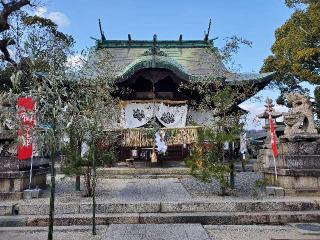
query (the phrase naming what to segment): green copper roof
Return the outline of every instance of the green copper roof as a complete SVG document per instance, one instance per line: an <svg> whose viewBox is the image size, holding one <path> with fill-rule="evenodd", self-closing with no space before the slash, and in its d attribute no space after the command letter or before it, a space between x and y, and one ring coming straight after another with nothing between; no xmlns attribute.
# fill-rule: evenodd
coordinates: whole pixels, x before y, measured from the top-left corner
<svg viewBox="0 0 320 240"><path fill-rule="evenodd" d="M162 68L170 70L183 79L187 80L191 80L192 76L188 73L184 67L178 63L175 59L166 57L164 56L143 56L131 62L128 66L127 65L119 75L118 73L119 79L120 81L124 81L136 72L143 69L152 68Z"/></svg>
<svg viewBox="0 0 320 240"><path fill-rule="evenodd" d="M156 42L157 47L164 48L203 48L212 47L213 45L213 40L203 41L205 40L191 40L181 41L167 40L157 41L135 40L130 40L132 41L126 40L99 40L96 42L96 46L99 50L99 48L149 48L153 47Z"/></svg>
<svg viewBox="0 0 320 240"><path fill-rule="evenodd" d="M234 73L233 76L230 77L226 79L226 83L227 83L231 85L237 84L236 85L246 84L251 81L253 81L258 84L258 83L262 83L271 81L273 78L275 73L273 72L269 72L267 73Z"/></svg>
<svg viewBox="0 0 320 240"><path fill-rule="evenodd" d="M182 40L167 40L157 41L155 35L153 41L135 40L96 40L96 50L103 49L107 49L112 56L112 62L117 68L118 81L124 81L133 74L140 70L150 68L162 68L170 70L185 80L197 81L208 77L224 79L226 84L235 85L257 84L263 87L273 79L273 73L256 74L234 73L230 72L224 65L218 51L213 45L213 40L190 40L186 41Z"/></svg>

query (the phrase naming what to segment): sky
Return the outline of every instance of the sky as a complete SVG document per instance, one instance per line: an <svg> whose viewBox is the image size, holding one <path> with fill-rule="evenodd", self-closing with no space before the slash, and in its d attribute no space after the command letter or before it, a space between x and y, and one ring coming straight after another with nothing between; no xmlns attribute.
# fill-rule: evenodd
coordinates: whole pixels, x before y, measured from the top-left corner
<svg viewBox="0 0 320 240"><path fill-rule="evenodd" d="M225 38L235 35L252 41L252 48L244 46L235 58L235 62L241 65L240 72L259 72L265 58L271 54L271 47L274 40L274 31L279 27L290 17L292 10L286 7L283 0L165 0L52 0L44 1L44 6L37 9L37 14L51 19L57 23L60 30L73 36L76 42L76 50L80 51L94 45L94 40L89 37L99 38L98 18L101 19L104 32L107 39L127 39L128 32L135 40L152 40L153 34L157 34L158 40L175 40L183 33L183 40L199 40L204 38L204 33L208 27L209 19L212 19L210 38L219 38L213 42L216 47L223 47ZM261 124L254 121L255 116L264 110L263 103L252 97L240 106L250 111L247 128L261 129ZM276 99L279 92L267 89L260 92L257 96L264 100L267 96ZM284 111L284 107L276 106L277 110Z"/></svg>

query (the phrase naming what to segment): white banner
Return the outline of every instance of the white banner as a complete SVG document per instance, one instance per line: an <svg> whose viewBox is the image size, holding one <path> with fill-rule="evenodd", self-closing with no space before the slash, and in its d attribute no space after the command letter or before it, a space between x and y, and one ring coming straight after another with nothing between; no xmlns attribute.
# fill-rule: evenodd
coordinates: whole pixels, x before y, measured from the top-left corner
<svg viewBox="0 0 320 240"><path fill-rule="evenodd" d="M154 115L154 111L155 111L153 103L130 103L125 106L122 110L121 124L123 128L136 128L140 127L144 125L150 121Z"/></svg>
<svg viewBox="0 0 320 240"><path fill-rule="evenodd" d="M175 106L169 106L162 103L160 103L157 108L156 115L157 119L161 122L160 123L166 127L170 127L175 128L185 127L186 123L187 113L188 107L187 105Z"/></svg>
<svg viewBox="0 0 320 240"><path fill-rule="evenodd" d="M146 124L155 116L163 126L168 127L172 127L177 128L186 126L186 122L188 107L186 104L177 106L176 105L172 106L162 103L128 103L122 108L121 125L124 128L137 128L142 126Z"/></svg>

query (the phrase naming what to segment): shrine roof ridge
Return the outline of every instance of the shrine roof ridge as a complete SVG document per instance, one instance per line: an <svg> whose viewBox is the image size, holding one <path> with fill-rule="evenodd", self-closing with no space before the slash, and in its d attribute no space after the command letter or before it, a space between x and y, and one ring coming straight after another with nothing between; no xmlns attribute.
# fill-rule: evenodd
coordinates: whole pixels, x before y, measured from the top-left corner
<svg viewBox="0 0 320 240"><path fill-rule="evenodd" d="M160 48L203 48L214 47L213 44L214 39L207 40L209 41L203 40L159 40L155 41L151 40L96 40L96 47L99 48L149 48L155 46L159 47Z"/></svg>

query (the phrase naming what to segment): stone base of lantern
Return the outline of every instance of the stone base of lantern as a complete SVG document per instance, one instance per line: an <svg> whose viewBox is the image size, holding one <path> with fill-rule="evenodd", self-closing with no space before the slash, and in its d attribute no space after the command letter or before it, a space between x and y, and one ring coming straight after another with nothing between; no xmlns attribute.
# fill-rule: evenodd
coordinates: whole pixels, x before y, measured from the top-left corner
<svg viewBox="0 0 320 240"><path fill-rule="evenodd" d="M268 180L274 185L282 187L285 191L285 195L316 195L320 196L320 134L296 134L289 137L283 136L280 138L279 155L276 161L277 167L277 181L276 183L273 161L265 162L261 171ZM265 155L263 159L268 159Z"/></svg>
<svg viewBox="0 0 320 240"><path fill-rule="evenodd" d="M26 161L18 161L17 157L9 156L0 156L0 200L15 200L23 198L23 191L29 188L30 170L30 160ZM47 160L44 160L35 158L33 166L32 177L31 188L36 188L36 187L44 189L47 186L46 181L46 176L49 170Z"/></svg>
<svg viewBox="0 0 320 240"><path fill-rule="evenodd" d="M278 169L277 174L277 183L275 176L273 168L268 170L264 170L263 173L264 177L269 180L270 184L274 186L281 186L284 190L284 194L288 196L288 195L301 196L309 196L307 195L316 196L320 196L320 169L316 170L304 169L295 170L285 169Z"/></svg>

